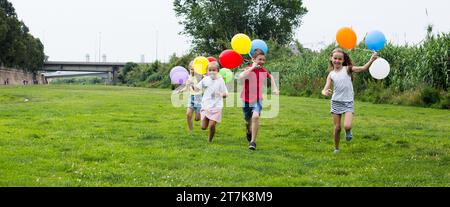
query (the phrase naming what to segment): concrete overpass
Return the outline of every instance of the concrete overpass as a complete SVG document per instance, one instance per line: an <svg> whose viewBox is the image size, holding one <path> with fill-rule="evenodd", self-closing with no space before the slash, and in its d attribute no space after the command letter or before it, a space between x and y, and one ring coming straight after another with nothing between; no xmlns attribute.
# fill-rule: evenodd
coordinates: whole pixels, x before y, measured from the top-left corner
<svg viewBox="0 0 450 207"><path fill-rule="evenodd" d="M78 72L96 72L95 76L96 75L103 73L108 75L108 79L111 85L117 83L117 79L119 71L124 67L126 63L112 62L79 62L57 61L46 61L43 68L40 72L53 72L57 71ZM86 76L86 74L81 74L78 76ZM77 76L76 74L71 77Z"/></svg>
<svg viewBox="0 0 450 207"><path fill-rule="evenodd" d="M107 77L108 74L103 72L87 72L83 73L63 73L65 74L57 73L50 73L42 74L46 77L44 78L62 78L75 77L92 76Z"/></svg>

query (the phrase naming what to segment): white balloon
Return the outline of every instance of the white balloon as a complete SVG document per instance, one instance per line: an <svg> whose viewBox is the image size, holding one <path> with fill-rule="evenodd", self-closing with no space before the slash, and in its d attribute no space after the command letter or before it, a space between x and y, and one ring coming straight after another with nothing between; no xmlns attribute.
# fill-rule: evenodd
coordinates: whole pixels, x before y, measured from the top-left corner
<svg viewBox="0 0 450 207"><path fill-rule="evenodd" d="M369 69L369 71L372 77L380 80L385 78L389 75L390 69L390 65L386 60L382 58L378 58L378 59L374 61Z"/></svg>

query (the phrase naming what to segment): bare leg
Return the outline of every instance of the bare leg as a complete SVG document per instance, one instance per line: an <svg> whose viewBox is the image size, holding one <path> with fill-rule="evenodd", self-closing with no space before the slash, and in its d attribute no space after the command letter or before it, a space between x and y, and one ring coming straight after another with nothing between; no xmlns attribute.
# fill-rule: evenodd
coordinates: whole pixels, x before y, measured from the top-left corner
<svg viewBox="0 0 450 207"><path fill-rule="evenodd" d="M335 149L339 149L340 136L341 128L341 115L335 114L331 115L333 116L334 127L334 131L333 136L334 134Z"/></svg>
<svg viewBox="0 0 450 207"><path fill-rule="evenodd" d="M210 121L209 132L209 142L212 142L213 139L215 134L216 124L217 122L210 120L209 123Z"/></svg>
<svg viewBox="0 0 450 207"><path fill-rule="evenodd" d="M256 139L259 127L259 113L255 112L254 112L251 121L252 119L251 124L252 138L252 142L256 142Z"/></svg>
<svg viewBox="0 0 450 207"><path fill-rule="evenodd" d="M351 112L346 112L344 115L344 128L346 131L350 131L352 129L352 125L353 113Z"/></svg>
<svg viewBox="0 0 450 207"><path fill-rule="evenodd" d="M195 115L195 121L199 121L201 118L201 116L199 112L196 112Z"/></svg>
<svg viewBox="0 0 450 207"><path fill-rule="evenodd" d="M190 132L192 132L193 128L193 124L192 119L193 109L191 108L187 108L186 116L187 118L188 127Z"/></svg>
<svg viewBox="0 0 450 207"><path fill-rule="evenodd" d="M208 127L209 123L209 119L205 117L205 118L201 120L201 128L202 130L206 130Z"/></svg>

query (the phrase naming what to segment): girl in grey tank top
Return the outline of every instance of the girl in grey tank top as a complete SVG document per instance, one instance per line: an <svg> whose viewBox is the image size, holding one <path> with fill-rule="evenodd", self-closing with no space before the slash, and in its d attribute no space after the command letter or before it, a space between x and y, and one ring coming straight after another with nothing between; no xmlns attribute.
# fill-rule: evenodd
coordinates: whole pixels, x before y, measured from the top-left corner
<svg viewBox="0 0 450 207"><path fill-rule="evenodd" d="M352 74L367 71L371 65L378 57L376 51L372 56L368 62L363 66L354 66L351 59L346 52L339 48L332 51L329 62L329 74L327 78L326 84L322 92L323 96L328 96L332 95L331 102L331 109L330 111L333 117L334 127L334 133L333 133L335 145L334 153L339 153L339 147L341 127L341 118L344 114L344 128L346 132L346 140L349 141L353 138L351 133L354 108L354 94L352 82L353 79ZM330 89L333 82L333 90Z"/></svg>

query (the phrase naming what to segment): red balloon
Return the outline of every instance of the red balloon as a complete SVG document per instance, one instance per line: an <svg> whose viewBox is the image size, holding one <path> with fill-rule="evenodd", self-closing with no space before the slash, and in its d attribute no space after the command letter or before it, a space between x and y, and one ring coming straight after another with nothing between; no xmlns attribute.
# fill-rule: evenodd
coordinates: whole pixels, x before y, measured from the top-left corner
<svg viewBox="0 0 450 207"><path fill-rule="evenodd" d="M213 57L209 57L207 58L209 62L217 62L217 59Z"/></svg>
<svg viewBox="0 0 450 207"><path fill-rule="evenodd" d="M219 57L219 60L222 67L230 69L234 69L242 64L243 60L242 56L236 52L232 50L229 49L222 52Z"/></svg>

